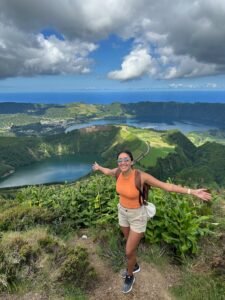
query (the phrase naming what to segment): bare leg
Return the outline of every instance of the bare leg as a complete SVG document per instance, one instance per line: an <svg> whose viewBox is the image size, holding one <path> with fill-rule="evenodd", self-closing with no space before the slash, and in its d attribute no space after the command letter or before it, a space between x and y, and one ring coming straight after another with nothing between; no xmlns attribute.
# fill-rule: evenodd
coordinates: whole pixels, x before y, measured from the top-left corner
<svg viewBox="0 0 225 300"><path fill-rule="evenodd" d="M129 232L126 244L126 252L128 267L128 275L133 275L133 270L136 263L136 250L142 237L144 236L144 233L138 233L131 230L129 230Z"/></svg>
<svg viewBox="0 0 225 300"><path fill-rule="evenodd" d="M124 227L120 226L121 230L123 233L125 239L127 240L129 235L130 229L130 227Z"/></svg>

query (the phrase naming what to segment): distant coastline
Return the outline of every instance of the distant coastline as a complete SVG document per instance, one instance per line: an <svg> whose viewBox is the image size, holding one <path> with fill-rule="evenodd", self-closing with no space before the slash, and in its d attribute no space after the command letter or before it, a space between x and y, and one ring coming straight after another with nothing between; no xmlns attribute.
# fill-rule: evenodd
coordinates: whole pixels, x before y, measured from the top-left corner
<svg viewBox="0 0 225 300"><path fill-rule="evenodd" d="M198 102L203 103L225 103L225 90L207 91L208 90L201 91L197 91L165 90L153 90L151 91L87 91L65 92L25 92L14 93L6 92L0 92L0 102L34 103L55 104L62 104L78 102L82 102L88 104L109 104L114 102L127 103L134 103L143 101L158 102L168 102L172 101L175 102L194 103Z"/></svg>

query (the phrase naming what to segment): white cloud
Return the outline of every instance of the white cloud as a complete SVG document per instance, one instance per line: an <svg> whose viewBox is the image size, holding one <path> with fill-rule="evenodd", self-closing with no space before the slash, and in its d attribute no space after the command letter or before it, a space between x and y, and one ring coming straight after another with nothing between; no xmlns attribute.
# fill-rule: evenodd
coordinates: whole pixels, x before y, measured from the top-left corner
<svg viewBox="0 0 225 300"><path fill-rule="evenodd" d="M177 83L173 83L169 84L169 87L175 89L189 89L200 88L198 87L200 86L191 84Z"/></svg>
<svg viewBox="0 0 225 300"><path fill-rule="evenodd" d="M121 66L121 70L119 70L113 71L108 74L109 79L124 80L130 80L138 78L150 72L151 71L151 67L152 61L151 63L151 58L146 49L142 48L137 48L132 51L129 55L125 57L123 62Z"/></svg>
<svg viewBox="0 0 225 300"><path fill-rule="evenodd" d="M56 0L0 0L1 11L0 16L0 77L17 76L29 76L41 74L76 73L85 73L90 71L91 62L88 58L90 53L95 49L99 40L114 34L126 39L132 38L134 42L133 49L124 58L120 70L115 70L109 73L109 78L121 80L127 80L141 77L146 74L155 78L163 79L184 78L198 77L225 73L225 28L224 24L225 14L225 0L192 0L188 1L150 0L104 0L58 0L56 5ZM39 37L40 32L47 28L52 28L60 33L64 38L63 42L53 37L46 39Z"/></svg>
<svg viewBox="0 0 225 300"><path fill-rule="evenodd" d="M90 71L88 66L90 62L87 58L87 55L92 51L96 49L96 45L79 41L67 42L59 40L53 36L46 40L40 33L37 37L37 48L31 53L31 57L26 56L24 66L25 70L35 70L36 68L38 74L45 73L50 74L67 73L65 74L76 73L86 73ZM32 55L34 51L37 52L33 55Z"/></svg>
<svg viewBox="0 0 225 300"><path fill-rule="evenodd" d="M30 76L44 74L61 74L82 73L86 73L90 71L89 66L91 62L88 58L89 53L98 47L94 44L77 40L71 41L66 41L60 40L53 36L51 36L46 40L41 33L36 35L31 34L27 35L23 32L9 26L0 26L0 34L1 38L0 43L0 77L4 78L16 76Z"/></svg>
<svg viewBox="0 0 225 300"><path fill-rule="evenodd" d="M208 88L212 88L213 89L218 87L219 86L215 83L207 83L206 87Z"/></svg>
<svg viewBox="0 0 225 300"><path fill-rule="evenodd" d="M212 64L207 64L199 62L198 62L193 58L188 57L190 56L180 56L172 55L166 58L168 67L164 69L165 70L161 73L160 77L167 79L182 78L188 78L205 76L209 74L217 74L216 65Z"/></svg>

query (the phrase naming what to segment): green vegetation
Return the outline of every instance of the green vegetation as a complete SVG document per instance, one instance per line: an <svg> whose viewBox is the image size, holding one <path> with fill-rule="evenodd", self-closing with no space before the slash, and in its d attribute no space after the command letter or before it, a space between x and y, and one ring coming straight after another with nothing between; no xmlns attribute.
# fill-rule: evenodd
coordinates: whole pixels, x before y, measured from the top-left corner
<svg viewBox="0 0 225 300"><path fill-rule="evenodd" d="M55 105L20 103L0 103L0 128L4 129L2 135L11 134L11 125L20 126L20 130L24 136L30 134L29 128L22 126L26 125L39 123L40 126L43 126L43 131L36 128L35 135L45 135L52 134L47 130L45 130L45 125L60 126L62 130L65 124L78 123L93 120L97 118L103 118L107 119L114 118L125 118L130 117L149 120L159 122L189 121L204 124L213 124L221 128L225 128L225 104L211 103L191 103L161 102L143 102L124 104L118 103L114 103L107 105L103 105L85 104L81 102L79 103L72 103L65 105ZM215 140L224 142L224 137L215 137L215 131L211 131L209 141ZM199 144L203 140L209 139L201 134L200 133L200 138L192 135L192 139L195 139ZM17 135L17 130L13 132Z"/></svg>
<svg viewBox="0 0 225 300"><path fill-rule="evenodd" d="M217 279L211 277L211 276L207 275L203 275L199 276L199 274L196 274L192 272L187 272L187 273L183 275L182 283L179 285L173 288L174 295L180 300L192 300L196 299L219 300L224 300L224 295L225 289L224 284Z"/></svg>
<svg viewBox="0 0 225 300"><path fill-rule="evenodd" d="M167 147L163 148L159 148L151 147L149 154L148 154L140 161L140 165L145 169L148 167L152 167L156 165L159 158L166 158L170 152L171 154L171 148Z"/></svg>
<svg viewBox="0 0 225 300"><path fill-rule="evenodd" d="M86 154L90 153L97 155L107 150L109 142L114 140L119 129L115 127L105 127L105 131L103 128L90 131L82 130L76 130L66 134L62 134L45 137L0 137L0 163L3 167L0 172L0 177L20 166L28 165L35 162L43 159L47 157L66 154Z"/></svg>
<svg viewBox="0 0 225 300"><path fill-rule="evenodd" d="M113 178L104 176L99 176L95 175L85 180L77 182L73 185L57 186L30 187L20 190L17 195L17 200L23 203L27 203L29 198L29 205L48 210L47 218L42 211L42 217L36 222L43 223L43 217L48 223L53 221L51 218L55 217L57 226L55 228L56 231L60 231L64 226L64 221L73 228L79 228L110 224L116 226L116 221L118 197L114 187L115 183ZM174 252L181 257L187 253L197 253L198 238L210 232L207 226L207 221L212 213L208 208L208 215L200 216L205 204L203 203L191 202L188 196L180 195L177 194L173 195L154 188L151 193L151 200L157 207L157 215L153 222L149 222L146 234L146 240L152 243L158 243L161 241L173 246ZM14 216L14 208L10 209L5 218L5 211L2 217L2 230L7 229L6 224L10 214ZM35 211L27 210L27 213L33 214L35 220ZM25 216L24 224L29 224L29 217L27 221ZM10 229L14 226L18 226L17 222L16 224L10 224ZM24 212L21 205L22 216Z"/></svg>
<svg viewBox="0 0 225 300"><path fill-rule="evenodd" d="M86 250L79 247L71 236L85 228L96 232L96 241L99 245L99 252L102 257L110 261L114 270L118 271L124 263L124 241L120 233L117 221L117 210L118 196L115 191L115 180L110 177L96 174L72 184L32 187L18 189L11 200L5 193L3 199L0 195L0 229L1 233L0 250L0 285L2 291L15 292L19 290L23 293L32 290L40 290L46 295L53 297L58 294L66 298L66 294L73 298L79 292L81 299L93 288L93 283L99 278L90 263ZM203 295L209 295L214 299L221 299L225 289L221 277L224 273L223 254L224 244L220 245L221 235L225 227L224 220L225 211L220 209L224 206L223 195L219 196L215 195L212 203L204 203L189 196L169 193L153 188L150 194L150 200L157 206L157 213L153 221L149 221L145 238L138 253L148 260L154 255L146 255L155 249L159 248L160 264L169 262L161 257L168 254L175 260L183 263L183 268L186 268L186 260L196 260L199 255L201 260L212 259L216 244L221 251L216 253L214 264L209 265L204 261L209 269L206 275L198 273L198 277L192 275L194 288L192 292L193 300ZM191 277L183 276L178 286L173 289L179 299L186 299ZM209 245L214 245L210 253L203 254L206 249L206 240ZM198 291L199 284L203 288ZM179 285L185 286L180 290ZM189 273L194 272L192 268ZM158 260L153 260L156 264ZM188 274L186 270L183 274Z"/></svg>
<svg viewBox="0 0 225 300"><path fill-rule="evenodd" d="M114 167L116 154L124 148L129 149L133 152L135 159L144 153L144 157L137 163L137 167L146 170L158 178L166 181L169 177L180 183L192 185L194 181L196 185L205 185L213 187L224 186L225 152L225 146L214 142L208 142L198 147L193 144L187 137L178 131L158 132L153 130L139 129L127 126L111 126L97 126L85 129L75 130L68 133L57 134L46 137L0 137L0 176L10 173L20 166L27 165L48 157L67 154L81 155L92 154L103 159L105 166Z"/></svg>
<svg viewBox="0 0 225 300"><path fill-rule="evenodd" d="M224 276L225 265L224 258L225 249L224 245L225 215L224 192L225 147L222 143L224 136L222 131L211 132L210 136L193 134L189 138L177 131L170 132L141 129L125 126L98 126L71 132L38 137L18 137L0 136L0 176L12 171L18 167L52 156L67 154L94 154L104 160L105 166L114 167L116 153L125 148L131 149L136 159L145 152L145 157L136 163L136 167L147 171L161 179L195 187L200 185L213 188L213 202L204 203L187 195L168 193L152 187L149 198L157 207L157 213L154 220L149 221L145 238L138 249L142 259L166 269L168 265L175 262L181 263L179 281L172 289L176 299L196 299L223 300L225 295ZM112 269L117 272L124 263L124 243L117 221L117 210L118 196L115 191L115 182L113 178L96 174L71 184L29 187L16 190L8 189L0 191L0 289L2 293L23 294L30 291L42 291L45 297L56 299L56 295L66 299L86 299L87 293L91 292L93 285L98 279L98 275L91 263L86 249L79 246L78 237L82 230L88 230L95 233L95 240L99 247L99 254L112 264ZM90 118L137 115L138 105L125 106L118 103L107 106L87 105L80 103L66 106L56 106L34 105L21 107L12 105L8 111L5 105L2 117L9 121L9 115L19 119L22 124L36 123L42 120L49 121L58 120L62 117L68 120L72 119L79 122ZM145 109L140 111L141 116L147 111L160 114L160 109L167 110L167 104L154 105L146 104ZM187 106L173 104L171 114L176 113L177 119L181 117L180 113L184 109L190 112ZM202 116L207 124L207 111ZM221 122L222 111L217 122ZM201 108L196 104L196 110ZM192 117L197 119L197 113Z"/></svg>
<svg viewBox="0 0 225 300"><path fill-rule="evenodd" d="M165 140L176 145L174 152L170 152L165 158L162 157L158 158L157 163L153 167L147 168L149 172L159 178L165 180L170 177L183 184L192 185L194 181L198 185L205 185L213 187L224 186L224 179L225 159L225 147L220 144L208 142L198 147L194 146L189 139L179 132L169 132L164 135Z"/></svg>
<svg viewBox="0 0 225 300"><path fill-rule="evenodd" d="M38 116L32 116L25 114L21 113L21 114L0 114L0 126L1 128L6 130L7 129L9 130L12 125L19 125L21 126L36 123L40 121L40 117Z"/></svg>
<svg viewBox="0 0 225 300"><path fill-rule="evenodd" d="M200 146L207 142L214 142L219 143L225 145L225 131L222 129L217 129L213 130L209 130L206 132L192 132L187 135L191 142L197 146Z"/></svg>
<svg viewBox="0 0 225 300"><path fill-rule="evenodd" d="M154 122L155 121L166 121L170 122L177 121L190 121L203 124L213 124L218 125L223 128L225 124L225 105L218 103L189 103L167 102L139 102L135 103L123 104L122 107L125 113L134 115L139 118L143 118L150 119Z"/></svg>
<svg viewBox="0 0 225 300"><path fill-rule="evenodd" d="M148 228L146 234L146 240L152 243L158 243L162 241L173 246L176 254L182 257L187 252L194 254L198 252L198 243L199 237L209 233L210 232L206 221L210 219L210 215L205 215L201 216L202 203L190 202L190 199L186 199L186 197L175 194L174 195L166 193L160 190L156 190L158 191L152 192L151 201L156 204L157 210L157 216L153 219L155 220L148 223Z"/></svg>
<svg viewBox="0 0 225 300"><path fill-rule="evenodd" d="M87 289L91 287L96 279L96 274L93 268L89 263L87 251L83 248L79 247L70 247L65 244L64 241L48 233L46 229L39 228L35 228L30 230L22 232L6 232L2 233L0 244L0 291L9 290L13 291L14 286L26 282L27 288L36 290L40 288L47 294L49 293L57 295L57 292L63 294L60 290L64 285L72 285L78 289ZM56 291L52 291L53 287L55 287ZM39 286L34 283L37 282Z"/></svg>

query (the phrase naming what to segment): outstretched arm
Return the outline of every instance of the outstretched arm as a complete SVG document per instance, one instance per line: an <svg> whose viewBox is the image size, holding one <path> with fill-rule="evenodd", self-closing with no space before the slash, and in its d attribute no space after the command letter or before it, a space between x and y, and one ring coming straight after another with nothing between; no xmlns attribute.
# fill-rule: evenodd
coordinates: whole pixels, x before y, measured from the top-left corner
<svg viewBox="0 0 225 300"><path fill-rule="evenodd" d="M99 171L106 175L111 176L115 176L117 168L113 169L103 167L96 162L95 162L92 167L93 170L95 171Z"/></svg>
<svg viewBox="0 0 225 300"><path fill-rule="evenodd" d="M157 179L148 173L142 172L142 181L143 183L147 183L152 186L157 187L169 192L173 192L187 194L193 195L205 201L207 201L211 200L211 194L207 191L208 190L203 188L199 189L192 189L169 183L163 182Z"/></svg>

